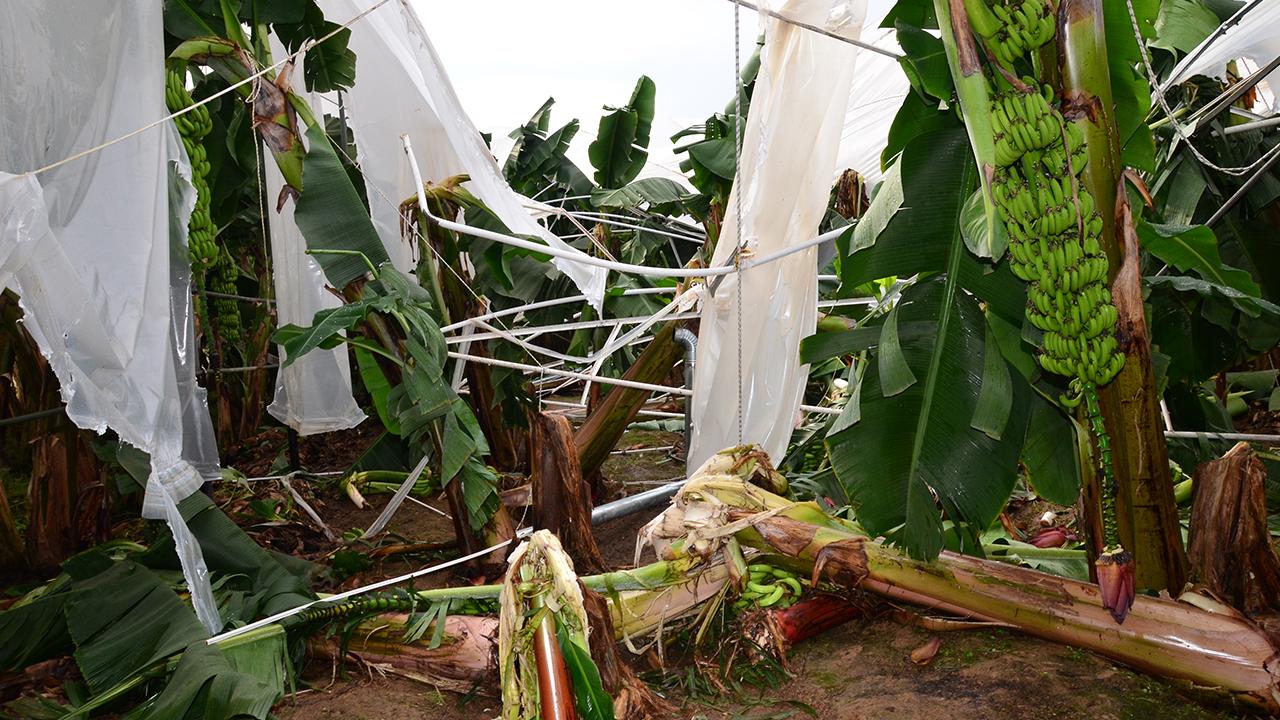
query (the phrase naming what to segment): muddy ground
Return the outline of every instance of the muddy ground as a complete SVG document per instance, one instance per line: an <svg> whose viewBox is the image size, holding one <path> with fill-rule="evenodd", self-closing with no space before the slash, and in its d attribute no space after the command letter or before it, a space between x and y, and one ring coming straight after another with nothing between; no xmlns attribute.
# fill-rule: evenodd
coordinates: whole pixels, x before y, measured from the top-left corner
<svg viewBox="0 0 1280 720"><path fill-rule="evenodd" d="M1000 630L956 631L944 634L940 651L931 666L917 667L908 660L911 650L927 642L932 634L885 620L851 623L797 647L791 660L792 679L767 689L747 687L740 692L713 700L703 697L691 698L679 687L668 694L679 705L669 718L714 720L803 718L812 717L834 720L1012 718L1023 720L1204 720L1239 717L1228 708L1208 708L1182 696L1169 686L1115 665L1092 654ZM322 684L279 705L277 715L283 720L376 720L459 720L496 716L498 705L493 698L465 698L401 678L372 674Z"/></svg>
<svg viewBox="0 0 1280 720"><path fill-rule="evenodd" d="M1239 709L1205 706L1173 686L1132 671L1093 654L999 629L950 631L939 634L894 622L884 608L801 645L792 652L788 676L776 675L760 685L730 683L726 693L681 665L669 668L657 689L675 703L670 718L715 720L805 718L950 720L955 717L1084 720L1205 720L1240 716ZM275 713L282 720L340 719L455 720L495 717L500 707L493 697L457 695L374 668L347 668L336 673L332 666L316 664L306 672L310 686L281 703ZM604 469L614 494L631 494L681 475L682 464L664 452L614 455ZM652 515L646 513L599 526L597 537L608 562L619 567L632 564L637 529ZM392 523L391 531L420 540L446 540L452 536L446 520L420 507L407 505ZM336 532L362 526L375 517L386 497L370 497L370 508L358 511L342 498L321 497L320 510ZM387 559L341 584L347 586L418 567L428 558L412 556ZM679 435L651 431L629 433L618 448L656 447L679 443ZM923 667L911 663L910 653L936 636L942 641L933 663ZM422 587L439 585L449 578L434 577ZM661 674L650 671L644 677L657 682ZM647 661L637 658L638 669L645 669Z"/></svg>
<svg viewBox="0 0 1280 720"><path fill-rule="evenodd" d="M1106 720L1195 720L1240 717L1241 709L1203 705L1181 689L1134 672L1095 655L999 629L951 631L940 634L895 622L887 605L871 603L868 615L795 647L784 671L775 665L758 665L755 682L736 682L715 673L699 673L675 657L663 671L653 669L653 657L634 658L637 671L674 705L669 718L715 720L806 718L951 720L955 717ZM388 533L376 546L342 536L370 525L390 496L369 494L367 508L356 508L330 479L293 483L324 521L335 539L328 539L318 525L301 514L283 486L271 480L244 485L223 482L214 494L219 504L264 546L338 568L337 574L320 579L315 589L329 593L418 569L455 555L451 522L440 514L448 508L439 498L425 498L427 505L406 503L388 526ZM340 669L325 661L313 661L306 669L303 683L273 711L280 720L457 720L496 717L500 706L493 696L453 694L391 673L390 669L351 665ZM612 455L604 470L610 497L632 494L683 476L683 462L666 450ZM351 433L302 441L302 465L315 472L346 468L377 436L376 420ZM284 432L268 431L228 454L229 463L249 476L268 475L279 465L286 447ZM658 508L597 527L597 538L607 561L616 568L633 564L636 532ZM618 444L620 451L680 445L679 434L656 431L631 431ZM913 665L910 654L937 636L941 648L928 666ZM467 578L441 573L417 579L418 589L468 582ZM1041 507L1010 507L1015 525L1034 524Z"/></svg>

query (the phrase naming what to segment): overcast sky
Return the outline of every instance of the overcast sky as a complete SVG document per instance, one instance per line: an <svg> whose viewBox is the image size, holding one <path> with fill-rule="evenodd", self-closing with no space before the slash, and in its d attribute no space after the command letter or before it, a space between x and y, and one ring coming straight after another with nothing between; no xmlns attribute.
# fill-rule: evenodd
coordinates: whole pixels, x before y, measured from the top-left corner
<svg viewBox="0 0 1280 720"><path fill-rule="evenodd" d="M639 75L646 74L656 83L656 109L647 174L658 174L664 169L679 174L669 136L723 108L732 96L734 71L734 4L728 0L554 0L539 2L508 0L473 0L466 2L411 0L442 60L467 113L481 132L493 133L495 155L503 161L512 143L505 135L524 122L549 96L557 100L552 112L553 128L577 117L582 125L569 155L590 175L585 149L593 138L605 105L625 105ZM741 9L741 58L744 63L754 50L759 30L757 12ZM894 0L869 0L864 38L892 5Z"/></svg>
<svg viewBox="0 0 1280 720"><path fill-rule="evenodd" d="M625 105L639 75L646 74L657 84L656 107L650 162L676 168L669 135L703 120L732 97L733 61L733 4L726 0L554 0L550 3L509 0L474 0L467 2L412 0L471 119L482 132L493 132L495 153L502 160L511 144L505 135L523 122L550 96L557 100L552 113L553 128L577 117L582 125L571 156L590 173L585 151L593 137L605 105ZM757 28L757 14L745 9L741 12L743 61L753 52Z"/></svg>

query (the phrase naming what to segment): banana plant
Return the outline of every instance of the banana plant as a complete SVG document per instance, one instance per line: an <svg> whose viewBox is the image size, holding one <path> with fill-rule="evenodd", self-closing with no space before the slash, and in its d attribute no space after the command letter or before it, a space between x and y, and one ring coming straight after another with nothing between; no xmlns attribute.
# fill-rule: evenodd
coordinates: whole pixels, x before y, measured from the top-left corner
<svg viewBox="0 0 1280 720"><path fill-rule="evenodd" d="M868 352L868 360L851 375L850 401L825 438L835 476L840 481L859 521L871 532L885 535L917 557L933 558L946 546L981 554L979 536L1002 509L1018 478L1018 462L1035 399L1027 378L1005 358L1005 344L1015 358L1024 351L1018 331L1024 300L1023 289L1005 265L997 267L968 250L960 228L964 205L979 183L964 132L956 128L923 133L907 143L884 185L900 182L900 188L882 187L858 228L871 236L842 260L842 285L855 288L880 278L920 276L881 320L849 330L819 333L802 342L801 359L811 363ZM943 519L954 521L944 534Z"/></svg>
<svg viewBox="0 0 1280 720"><path fill-rule="evenodd" d="M275 203L277 208L290 199L298 201L295 215L300 230L332 285L341 289L368 272L362 256L376 266L388 258L358 193L326 134L323 119L292 88L288 72L267 72L237 87L237 93L249 103L252 126L273 157L286 183ZM219 0L215 17L204 4L197 6L177 0L178 29L194 29L199 34L183 37L171 54L170 58L207 65L227 84L242 83L263 67L270 67L274 62L266 46L270 28L297 49L307 40L335 35L317 46L315 70L308 65L307 84L315 89L344 87L354 80L354 56L345 47L349 32L324 19L314 2L302 3L302 13L276 11L271 15L257 3L240 6L232 0ZM280 17L299 19L291 23L279 21ZM213 30L220 23L221 35ZM247 33L245 22L252 23Z"/></svg>
<svg viewBox="0 0 1280 720"><path fill-rule="evenodd" d="M389 262L370 270L375 279L365 284L340 307L318 312L311 327L285 326L276 332L275 340L286 349L286 365L314 348L333 347L343 342L373 356L377 363L361 366L367 378L376 373L380 379L372 384L390 387L378 408L386 427L395 429L401 438L431 457L431 474L448 498L460 547L471 552L509 537L514 528L498 501L496 474L482 461L489 452L488 443L472 411L443 378L447 356L446 340L440 330L430 293L412 278L399 272Z"/></svg>
<svg viewBox="0 0 1280 720"><path fill-rule="evenodd" d="M102 544L67 560L58 576L19 599L0 615L0 631L7 640L0 650L0 669L17 670L45 660L72 654L85 682L80 692L69 693L67 705L40 698L25 698L7 707L22 716L79 719L107 709L126 710L124 717L248 716L264 720L292 682L291 652L281 626L267 626L236 637L213 642L184 597L184 585L170 582L180 575L172 538L164 537L148 548L122 539ZM224 622L238 625L316 599L307 586L314 568L308 562L266 552L203 494L197 492L178 505L202 548Z"/></svg>

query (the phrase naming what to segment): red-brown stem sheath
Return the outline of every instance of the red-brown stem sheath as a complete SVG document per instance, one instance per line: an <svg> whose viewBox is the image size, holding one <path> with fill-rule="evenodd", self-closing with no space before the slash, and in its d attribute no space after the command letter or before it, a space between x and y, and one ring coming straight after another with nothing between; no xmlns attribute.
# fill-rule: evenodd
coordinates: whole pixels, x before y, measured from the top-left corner
<svg viewBox="0 0 1280 720"><path fill-rule="evenodd" d="M573 693L566 666L557 641L553 615L545 612L534 635L536 661L538 666L539 689L542 720L576 720Z"/></svg>

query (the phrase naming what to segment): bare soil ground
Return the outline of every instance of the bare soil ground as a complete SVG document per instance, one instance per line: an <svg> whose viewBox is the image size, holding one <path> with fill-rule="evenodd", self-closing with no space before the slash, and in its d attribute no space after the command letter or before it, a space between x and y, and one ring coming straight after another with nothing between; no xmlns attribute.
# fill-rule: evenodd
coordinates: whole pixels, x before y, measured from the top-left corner
<svg viewBox="0 0 1280 720"><path fill-rule="evenodd" d="M812 717L836 720L949 720L959 717L1035 720L1205 720L1240 717L1229 708L1209 708L1179 694L1173 687L1111 663L1095 655L1002 630L955 631L943 634L941 649L931 666L917 667L910 662L909 653L932 638L932 633L885 620L851 623L796 648L791 660L792 679L769 689L752 688L713 700L703 697L691 698L679 687L669 694L679 707L669 718L715 720L803 718ZM286 700L275 712L283 720L337 719L458 720L496 716L499 704L491 697L460 697L400 677L353 673L330 685L326 672L318 688Z"/></svg>
<svg viewBox="0 0 1280 720"><path fill-rule="evenodd" d="M779 720L791 718L951 720L955 717L1084 720L1207 720L1240 716L1242 709L1204 706L1184 691L1086 652L1001 630L972 630L938 633L899 624L882 612L845 625L795 648L789 659L789 674L774 673L773 680L758 684L731 683L727 693L676 660L662 673L652 672L650 657L636 658L636 665L678 708L668 717L692 720ZM438 497L425 499L435 510L406 502L389 526L390 539L374 547L340 540L344 532L369 526L386 502L388 495L368 495L369 506L359 510L331 485L301 482L295 485L339 539L329 541L317 525L291 508L287 491L276 482L255 483L250 492L226 482L218 488L217 501L266 547L329 564L342 552L362 563L319 583L317 590L332 591L421 568L453 555L451 523L439 513L448 509ZM274 709L279 720L420 720L457 720L495 717L500 709L496 698L445 692L375 667L337 667L317 660L307 667L303 686ZM683 475L683 462L664 451L612 455L604 470L610 497L632 494ZM345 468L377 435L365 428L328 443L303 442L303 464L315 471ZM597 538L606 560L616 568L633 564L636 531L652 516L650 511L598 526ZM237 450L237 467L250 475L266 474L285 447L285 434L268 432ZM679 445L680 435L656 431L632 431L619 444L620 449ZM912 665L910 653L937 636L942 646L931 665ZM1032 527L1043 508L1030 503L1010 509L1013 523ZM466 582L466 578L440 573L417 580L419 588ZM408 543L435 543L437 548L365 558ZM288 520L263 518L263 510L277 506Z"/></svg>
<svg viewBox="0 0 1280 720"><path fill-rule="evenodd" d="M790 678L766 687L743 685L726 694L708 691L706 682L676 681L688 675L688 666L670 667L664 692L678 707L670 718L710 720L830 718L834 720L888 719L949 720L955 717L1018 718L1022 720L1145 720L1207 720L1240 716L1240 709L1205 706L1173 686L1124 668L1094 654L1002 630L971 630L937 633L896 623L882 615L848 624L795 648L789 661ZM342 719L453 720L495 717L500 709L494 697L449 693L373 668L335 668L313 665L307 672L311 687L285 700L275 711L280 720ZM631 494L682 475L682 463L662 452L613 455L604 470L612 496ZM599 526L596 536L607 561L617 567L632 565L636 532L652 515L644 513ZM421 508L407 505L391 527L407 537L447 539L452 533L442 518ZM335 528L359 527L373 518L386 498L380 496L361 512L342 499L329 499L321 512ZM653 431L628 433L619 449L678 444L678 434ZM410 569L421 558L405 558L386 562L344 585ZM912 664L909 655L938 634L942 645L932 664L923 667ZM648 667L638 657L637 668Z"/></svg>

